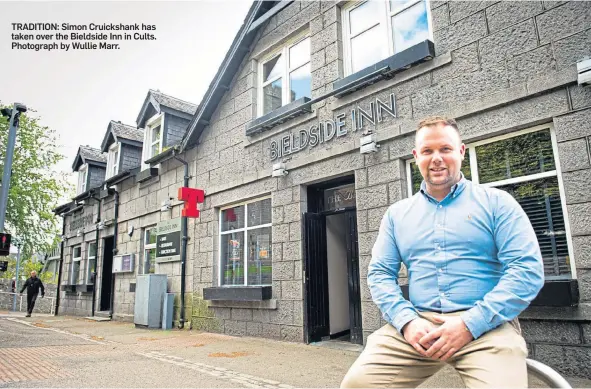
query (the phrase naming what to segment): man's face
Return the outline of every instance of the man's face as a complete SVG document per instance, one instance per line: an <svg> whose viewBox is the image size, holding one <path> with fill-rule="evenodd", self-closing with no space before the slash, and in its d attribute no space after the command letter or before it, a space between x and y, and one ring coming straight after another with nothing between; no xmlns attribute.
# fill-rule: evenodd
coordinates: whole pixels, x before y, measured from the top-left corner
<svg viewBox="0 0 591 389"><path fill-rule="evenodd" d="M33 271L31 273L31 277L34 278L35 278L37 274L35 273L37 272Z"/></svg>
<svg viewBox="0 0 591 389"><path fill-rule="evenodd" d="M459 136L454 128L442 123L421 128L417 133L415 149L413 149L413 154L420 171L428 186L434 189L442 189L453 186L459 177L461 165L465 152L465 146L461 141Z"/></svg>

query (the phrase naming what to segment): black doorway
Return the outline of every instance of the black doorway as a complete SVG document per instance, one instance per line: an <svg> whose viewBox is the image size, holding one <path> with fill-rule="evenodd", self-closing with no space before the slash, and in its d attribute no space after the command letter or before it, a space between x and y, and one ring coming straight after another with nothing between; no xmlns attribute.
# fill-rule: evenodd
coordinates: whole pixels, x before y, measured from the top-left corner
<svg viewBox="0 0 591 389"><path fill-rule="evenodd" d="M309 211L304 216L304 330L306 343L335 339L361 344L363 340L362 332L357 225L354 188L354 181L352 177L346 178L308 187Z"/></svg>
<svg viewBox="0 0 591 389"><path fill-rule="evenodd" d="M101 283L100 306L100 311L110 311L111 307L111 292L112 274L113 252L113 244L114 242L113 237L108 237L103 240L103 253L102 257L103 259L101 275Z"/></svg>

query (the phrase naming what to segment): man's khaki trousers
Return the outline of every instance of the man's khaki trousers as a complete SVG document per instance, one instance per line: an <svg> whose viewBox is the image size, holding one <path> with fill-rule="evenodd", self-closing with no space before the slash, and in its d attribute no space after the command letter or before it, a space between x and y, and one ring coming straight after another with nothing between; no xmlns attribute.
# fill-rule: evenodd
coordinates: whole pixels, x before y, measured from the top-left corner
<svg viewBox="0 0 591 389"><path fill-rule="evenodd" d="M379 387L402 388L416 387L433 375L444 366L445 362L424 357L415 350L393 326L388 324L369 336L364 350L349 370L341 384L341 388L364 388ZM505 387L509 388L526 388L528 384L526 363L527 351L526 343L522 336L517 319L486 333L479 338L470 342L447 361L460 375L467 388ZM421 312L421 317L431 321L434 313ZM462 312L458 312L448 315L457 315Z"/></svg>

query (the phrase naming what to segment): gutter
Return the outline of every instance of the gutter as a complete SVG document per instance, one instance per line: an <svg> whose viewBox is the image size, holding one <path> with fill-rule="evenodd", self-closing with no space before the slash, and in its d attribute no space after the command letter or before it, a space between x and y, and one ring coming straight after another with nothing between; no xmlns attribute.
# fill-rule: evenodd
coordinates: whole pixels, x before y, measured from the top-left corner
<svg viewBox="0 0 591 389"><path fill-rule="evenodd" d="M187 216L181 216L181 232L182 236L181 261L181 306L179 323L178 328L183 330L185 321L185 288L186 268L187 246L188 237L187 234ZM189 187L189 170L187 162L177 156L177 151L173 149L172 157L184 165L184 176L183 187Z"/></svg>

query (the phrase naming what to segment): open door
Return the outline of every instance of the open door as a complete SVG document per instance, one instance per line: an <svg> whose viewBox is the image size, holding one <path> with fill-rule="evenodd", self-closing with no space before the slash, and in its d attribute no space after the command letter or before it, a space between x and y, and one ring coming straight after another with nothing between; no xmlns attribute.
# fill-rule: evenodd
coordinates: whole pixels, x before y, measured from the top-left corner
<svg viewBox="0 0 591 389"><path fill-rule="evenodd" d="M350 332L350 342L358 344L363 344L362 322L361 309L360 286L359 261L358 239L356 213L355 211L349 211L347 214L348 225L347 244L348 262L349 302Z"/></svg>
<svg viewBox="0 0 591 389"><path fill-rule="evenodd" d="M99 309L101 311L109 311L111 308L111 286L113 274L112 275L113 252L114 237L108 237L103 240L103 259L101 277L101 289Z"/></svg>
<svg viewBox="0 0 591 389"><path fill-rule="evenodd" d="M315 213L304 213L304 249L305 253L304 264L304 289L305 319L304 324L305 342L307 343L320 341L322 338L330 335L330 329L328 300L328 280L326 232L326 226L325 217Z"/></svg>

